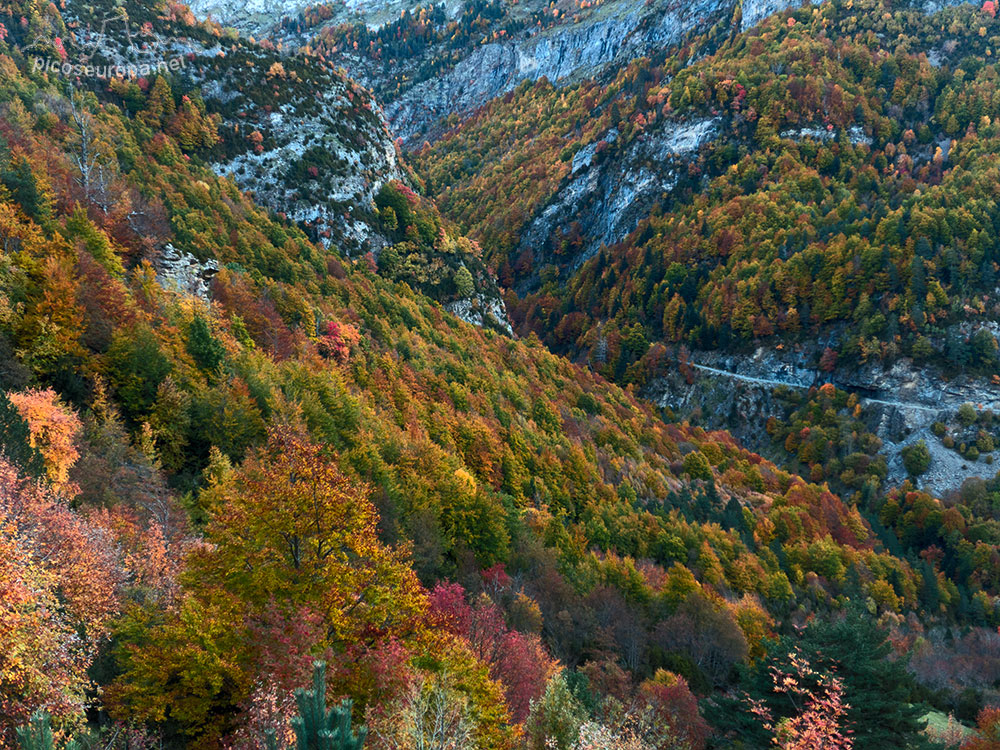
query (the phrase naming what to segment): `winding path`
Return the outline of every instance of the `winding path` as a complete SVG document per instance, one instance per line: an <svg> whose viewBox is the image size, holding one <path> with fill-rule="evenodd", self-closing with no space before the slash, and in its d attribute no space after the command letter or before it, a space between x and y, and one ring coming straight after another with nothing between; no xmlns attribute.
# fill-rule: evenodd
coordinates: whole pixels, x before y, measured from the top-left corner
<svg viewBox="0 0 1000 750"><path fill-rule="evenodd" d="M699 364L690 363L693 368L706 372L740 381L769 386L783 386L807 390L815 384L808 384L748 376ZM949 407L933 407L911 402L904 402L863 397L862 401L868 403L879 404L904 409L912 409L932 413L936 413Z"/></svg>

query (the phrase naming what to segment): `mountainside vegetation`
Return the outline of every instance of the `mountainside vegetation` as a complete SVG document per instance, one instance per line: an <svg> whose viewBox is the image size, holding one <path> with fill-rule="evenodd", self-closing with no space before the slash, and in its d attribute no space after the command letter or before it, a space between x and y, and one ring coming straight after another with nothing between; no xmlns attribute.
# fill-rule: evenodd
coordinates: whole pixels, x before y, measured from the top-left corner
<svg viewBox="0 0 1000 750"><path fill-rule="evenodd" d="M800 341L834 327L841 364L908 357L991 374L998 371L996 340L986 323L997 318L996 210L989 186L994 184L996 19L991 7L958 6L930 15L898 6L846 0L780 13L753 30L718 43L705 38L661 58L638 61L611 81L557 89L542 81L494 103L418 156L420 172L445 214L490 249L504 285L529 292L507 300L518 331L534 331L556 351L586 360L609 378L640 380L647 368L629 366L657 353L655 343L724 349L760 341ZM521 242L528 223L569 181L573 154L596 141L595 160L626 160L631 146L706 116L718 122L718 135L688 162L679 182L621 242L585 254L589 228L565 214L541 244ZM688 65L696 50L715 44L718 50Z"/></svg>
<svg viewBox="0 0 1000 750"><path fill-rule="evenodd" d="M229 117L185 75L69 79L32 61L41 53L73 61L85 32L70 10L28 0L0 5L0 727L0 748L347 747L604 750L733 747L918 748L928 742L920 717L931 707L982 727L976 741L996 736L1000 667L1000 484L966 484L959 498L938 499L907 482L890 487L849 396L828 384L792 406L787 423L767 426L793 471L749 451L726 432L704 430L638 398L636 389L552 352L537 335L514 337L452 316L443 304L471 295L481 269L502 259L505 245L440 202L416 193L407 174L383 180L368 207L387 244L377 253L354 253L256 201L217 162ZM193 20L181 5L122 7L134 22L223 39L205 81L240 80L240 68L272 51ZM574 97L597 83L559 92L545 85L523 88L507 102L560 95L581 118L589 109ZM962 270L939 283L935 258L926 261L926 283L957 299ZM785 55L802 43L781 18L765 28ZM648 69L637 61L609 98L626 101ZM953 166L926 194L941 197L966 172ZM961 427L991 437L992 423L974 411ZM372 123L346 115L337 120L351 139ZM970 147L971 134L949 149L949 165ZM990 215L986 190L969 197L984 204L969 216ZM971 314L948 307L939 324ZM888 305L892 287L868 299Z"/></svg>

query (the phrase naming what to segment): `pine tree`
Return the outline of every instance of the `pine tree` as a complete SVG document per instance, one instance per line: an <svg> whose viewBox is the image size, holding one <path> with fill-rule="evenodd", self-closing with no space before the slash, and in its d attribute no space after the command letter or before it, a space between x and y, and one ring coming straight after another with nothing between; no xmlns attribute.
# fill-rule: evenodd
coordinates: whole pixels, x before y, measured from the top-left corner
<svg viewBox="0 0 1000 750"><path fill-rule="evenodd" d="M351 730L352 701L346 699L338 706L331 708L326 707L325 663L318 661L314 664L313 688L308 690L301 688L294 692L300 715L291 720L296 736L296 750L361 750L367 735L367 728L361 727L356 733ZM268 735L267 742L270 750L274 750L276 743L273 736Z"/></svg>
<svg viewBox="0 0 1000 750"><path fill-rule="evenodd" d="M28 724L18 727L15 731L22 750L54 750L55 745L53 733L51 728L50 715L44 711L38 710L32 715ZM73 739L66 741L63 750L79 750L79 744Z"/></svg>
<svg viewBox="0 0 1000 750"><path fill-rule="evenodd" d="M797 654L822 673L834 675L844 683L844 700L847 704L846 727L852 732L854 750L909 750L927 747L920 718L922 708L909 702L913 677L907 671L904 659L888 660L892 648L880 627L863 611L852 611L840 620L815 622L806 629L801 638L786 636L771 644L766 657L749 667L741 667L741 687L750 699L762 702L775 717L789 717L797 714L798 709L786 694L774 691L771 668L786 669L792 657ZM721 733L737 736L748 747L765 747L770 743L767 734L742 697L720 697L706 705L707 718Z"/></svg>
<svg viewBox="0 0 1000 750"><path fill-rule="evenodd" d="M821 622L807 628L803 640L804 650L820 655L822 663L836 668L836 673L844 680L847 700L850 705L847 715L852 729L857 750L921 748L923 724L920 720L922 709L910 703L909 693L913 680L902 659L888 660L892 650L885 633L872 619L862 612L851 612L841 621Z"/></svg>

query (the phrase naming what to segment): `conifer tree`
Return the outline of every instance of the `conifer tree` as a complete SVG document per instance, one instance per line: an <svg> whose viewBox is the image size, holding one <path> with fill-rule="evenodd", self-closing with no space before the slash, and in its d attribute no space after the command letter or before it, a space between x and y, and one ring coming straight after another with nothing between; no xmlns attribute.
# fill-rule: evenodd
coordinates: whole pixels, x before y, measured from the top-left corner
<svg viewBox="0 0 1000 750"><path fill-rule="evenodd" d="M22 750L54 750L55 746L54 737L51 727L50 715L44 711L38 710L31 717L28 724L16 728L16 734ZM63 750L79 750L79 744L73 739L66 741Z"/></svg>
<svg viewBox="0 0 1000 750"><path fill-rule="evenodd" d="M325 663L317 661L314 666L312 689L299 689L294 693L300 714L291 721L296 735L296 750L361 750L367 735L367 729L363 726L355 733L351 728L352 702L348 699L343 700L340 705L328 709L326 706Z"/></svg>
<svg viewBox="0 0 1000 750"><path fill-rule="evenodd" d="M45 476L45 465L41 453L31 445L30 426L5 393L0 392L0 454L24 474L37 478Z"/></svg>

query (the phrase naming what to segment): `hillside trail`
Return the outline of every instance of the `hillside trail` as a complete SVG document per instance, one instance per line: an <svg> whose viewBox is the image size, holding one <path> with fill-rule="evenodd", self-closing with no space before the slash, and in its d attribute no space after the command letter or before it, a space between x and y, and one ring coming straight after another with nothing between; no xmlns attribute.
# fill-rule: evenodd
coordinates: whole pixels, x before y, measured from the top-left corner
<svg viewBox="0 0 1000 750"><path fill-rule="evenodd" d="M805 383L792 381L763 378L740 374L691 362L692 367L699 370L735 380L767 386L783 386L806 390L816 385L816 383ZM863 402L888 406L903 409L910 409L932 413L937 413L953 407L943 404L937 407L933 407L918 403L862 397Z"/></svg>

